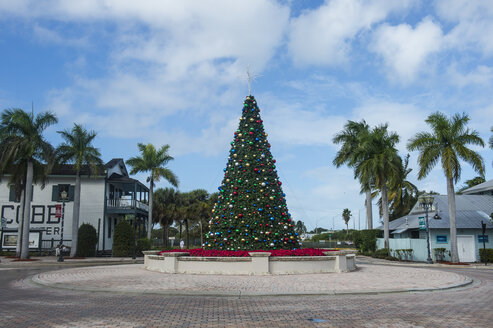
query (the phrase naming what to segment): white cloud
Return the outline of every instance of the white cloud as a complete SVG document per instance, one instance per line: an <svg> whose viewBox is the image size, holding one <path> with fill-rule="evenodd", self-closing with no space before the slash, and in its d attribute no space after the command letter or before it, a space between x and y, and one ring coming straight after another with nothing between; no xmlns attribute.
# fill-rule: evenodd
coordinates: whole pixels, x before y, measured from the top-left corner
<svg viewBox="0 0 493 328"><path fill-rule="evenodd" d="M360 32L368 30L375 24L383 20L391 13L408 7L411 1L373 1L351 0L334 0L327 1L317 9L305 11L298 17L291 21L288 47L295 64L304 65L335 65L345 62L351 48L351 43Z"/></svg>
<svg viewBox="0 0 493 328"><path fill-rule="evenodd" d="M449 23L456 24L447 35L446 40L448 46L458 49L465 50L469 50L475 52L479 51L486 56L493 56L493 40L490 35L493 35L493 2L489 1L473 0L438 0L435 5L438 16Z"/></svg>
<svg viewBox="0 0 493 328"><path fill-rule="evenodd" d="M481 65L477 66L474 70L469 72L463 73L459 71L456 64L452 64L448 69L447 72L450 78L450 82L460 87L464 87L470 85L476 85L489 86L493 80L493 68L488 66Z"/></svg>
<svg viewBox="0 0 493 328"><path fill-rule="evenodd" d="M443 36L441 28L429 18L425 18L413 29L409 24L401 24L396 26L392 26L385 24L379 27L375 33L370 49L383 57L385 64L390 71L390 76L394 77L402 83L408 83L413 81L420 72L424 71L425 65L430 55L441 50L443 41Z"/></svg>

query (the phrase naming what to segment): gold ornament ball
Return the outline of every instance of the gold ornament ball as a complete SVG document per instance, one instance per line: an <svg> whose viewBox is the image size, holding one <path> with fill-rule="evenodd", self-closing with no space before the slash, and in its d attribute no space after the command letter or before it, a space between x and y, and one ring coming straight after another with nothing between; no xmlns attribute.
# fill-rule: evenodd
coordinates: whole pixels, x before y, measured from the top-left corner
<svg viewBox="0 0 493 328"><path fill-rule="evenodd" d="M246 166L249 167L251 165L248 163L246 163Z"/></svg>
<svg viewBox="0 0 493 328"><path fill-rule="evenodd" d="M274 197L272 196L269 197L270 200L274 200Z"/></svg>
<svg viewBox="0 0 493 328"><path fill-rule="evenodd" d="M233 156L234 157L236 158L237 156L236 152Z"/></svg>

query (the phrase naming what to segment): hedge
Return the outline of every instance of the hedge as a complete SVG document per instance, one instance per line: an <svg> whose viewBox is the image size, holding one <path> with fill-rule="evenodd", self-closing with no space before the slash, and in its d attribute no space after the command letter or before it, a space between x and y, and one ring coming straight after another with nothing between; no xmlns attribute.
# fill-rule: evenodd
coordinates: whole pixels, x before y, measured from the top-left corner
<svg viewBox="0 0 493 328"><path fill-rule="evenodd" d="M486 251L487 258L487 262L493 262L493 249L489 248L487 248ZM481 262L484 262L484 249L479 249Z"/></svg>
<svg viewBox="0 0 493 328"><path fill-rule="evenodd" d="M79 227L78 233L77 250L77 256L86 257L90 256L94 256L96 251L96 245L98 241L98 238L96 230L91 224L85 223Z"/></svg>
<svg viewBox="0 0 493 328"><path fill-rule="evenodd" d="M143 251L151 250L152 246L152 241L146 238L142 238L137 240L136 248L137 250L137 256L144 256Z"/></svg>
<svg viewBox="0 0 493 328"><path fill-rule="evenodd" d="M116 225L114 229L113 248L113 256L122 257L131 256L132 252L133 233L132 226L126 221L121 221Z"/></svg>

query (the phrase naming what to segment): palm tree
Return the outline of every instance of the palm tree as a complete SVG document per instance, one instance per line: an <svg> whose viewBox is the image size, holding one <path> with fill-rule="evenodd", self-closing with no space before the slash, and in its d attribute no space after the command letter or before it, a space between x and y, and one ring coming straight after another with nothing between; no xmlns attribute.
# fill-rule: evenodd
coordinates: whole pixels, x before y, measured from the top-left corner
<svg viewBox="0 0 493 328"><path fill-rule="evenodd" d="M130 174L135 174L141 172L150 172L150 176L146 179L150 183L149 202L150 212L149 210L147 238L151 240L151 235L153 220L152 221L153 195L154 182L159 182L161 177L165 178L170 184L176 187L178 186L178 179L172 171L165 167L167 163L174 159L168 153L169 145L164 145L158 150L150 143L146 145L138 142L138 146L141 156L129 158L126 162L126 164L132 167Z"/></svg>
<svg viewBox="0 0 493 328"><path fill-rule="evenodd" d="M78 234L80 207L81 173L82 168L88 167L90 174L96 175L103 164L99 150L91 145L97 133L93 131L87 131L82 125L74 124L72 130L57 131L65 141L56 148L57 162L61 164L68 163L72 163L76 174L72 226L72 238L71 257L76 256L77 250Z"/></svg>
<svg viewBox="0 0 493 328"><path fill-rule="evenodd" d="M463 191L477 185L485 182L486 181L484 177L485 176L478 176L471 179L465 181L465 183L457 192L457 194L462 194Z"/></svg>
<svg viewBox="0 0 493 328"><path fill-rule="evenodd" d="M348 224L352 215L350 210L346 208L346 209L343 210L342 215L344 221L347 227L346 231L348 236Z"/></svg>
<svg viewBox="0 0 493 328"><path fill-rule="evenodd" d="M159 222L163 229L163 238L164 246L168 248L169 242L169 228L173 223L179 219L179 215L178 211L181 194L173 188L159 188L154 192L153 211L153 218L154 222Z"/></svg>
<svg viewBox="0 0 493 328"><path fill-rule="evenodd" d="M303 221L299 220L298 220L295 225L295 230L299 235L303 235L306 234L307 230L307 229Z"/></svg>
<svg viewBox="0 0 493 328"><path fill-rule="evenodd" d="M449 119L443 113L437 112L430 115L425 121L432 129L432 133L426 132L420 132L410 139L407 146L410 151L418 150L419 154L418 161L420 168L418 175L418 179L422 179L428 175L439 161L446 176L449 213L450 221L450 230L451 262L459 262L457 246L456 225L456 211L454 185L460 178L461 168L460 159L472 165L473 169L481 175L484 175L484 165L483 160L479 154L466 147L468 145L478 145L484 147L484 142L479 136L478 132L467 128L469 117L465 114L456 114Z"/></svg>
<svg viewBox="0 0 493 328"><path fill-rule="evenodd" d="M413 169L408 168L410 155L407 154L402 167L398 172L398 174L391 176L388 185L389 216L390 221L401 217L407 214L412 209L418 198L418 188L406 178ZM383 215L382 197L378 201L380 215ZM376 197L377 192L373 192L372 196Z"/></svg>
<svg viewBox="0 0 493 328"><path fill-rule="evenodd" d="M385 248L389 248L389 213L388 190L388 183L393 176L399 175L402 167L402 161L395 147L399 140L399 136L393 132L389 133L387 123L376 127L372 129L368 137L364 141L361 147L357 148L357 152L354 156L362 162L356 168L355 175L360 177L365 181L373 181L375 185L381 192L384 227L384 238Z"/></svg>
<svg viewBox="0 0 493 328"><path fill-rule="evenodd" d="M29 235L32 194L32 188L34 177L34 166L37 166L44 162L46 165L42 168L45 175L50 172L54 161L54 149L43 137L43 131L51 125L55 124L58 120L54 114L47 112L34 116L34 113L27 113L21 109L8 109L2 113L0 121L0 172L5 172L8 164L25 165L25 187L24 203L25 201L22 232L21 258L26 260L29 256Z"/></svg>
<svg viewBox="0 0 493 328"><path fill-rule="evenodd" d="M348 121L345 125L343 130L334 136L333 141L336 144L342 144L341 148L336 155L332 163L337 167L347 164L350 167L356 169L369 154L364 155L364 150L362 147L370 133L370 129L367 123L363 120L360 122ZM362 192L364 192L366 196L365 204L368 229L373 229L372 204L371 184L372 177L370 176L364 178L361 176L356 176L359 180L362 186ZM356 154L360 154L357 159Z"/></svg>

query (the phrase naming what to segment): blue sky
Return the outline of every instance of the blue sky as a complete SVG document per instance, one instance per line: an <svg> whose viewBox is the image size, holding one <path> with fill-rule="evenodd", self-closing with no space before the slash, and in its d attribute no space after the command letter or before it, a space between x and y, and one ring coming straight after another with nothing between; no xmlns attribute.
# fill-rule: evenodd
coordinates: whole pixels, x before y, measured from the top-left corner
<svg viewBox="0 0 493 328"><path fill-rule="evenodd" d="M350 0L316 1L136 1L116 0L56 1L0 0L0 109L18 107L29 110L33 101L35 112L50 110L58 116L60 123L47 131L47 137L55 146L62 141L55 131L70 128L75 121L99 133L95 143L106 161L114 157L128 158L137 154L137 143L169 144L175 160L168 166L180 177L180 191L203 188L213 193L220 183L229 148L248 89L245 77L248 64L259 76L251 87L259 105L291 213L311 228L317 226L343 228L342 209L350 208L358 228L358 211L364 228L364 199L350 169L332 167L331 162L338 148L330 141L347 120L364 119L372 125L386 123L401 136L400 153L405 157L407 140L416 132L428 129L423 120L432 112L441 111L449 115L465 112L471 117L470 127L477 130L486 142L489 137L493 114L493 3L488 1L372 1ZM412 180L420 188L446 193L445 177L438 167L424 180L416 180L417 154L411 153ZM492 149L474 148L485 158L486 178L492 179ZM477 176L466 163L462 172L462 181Z"/></svg>

